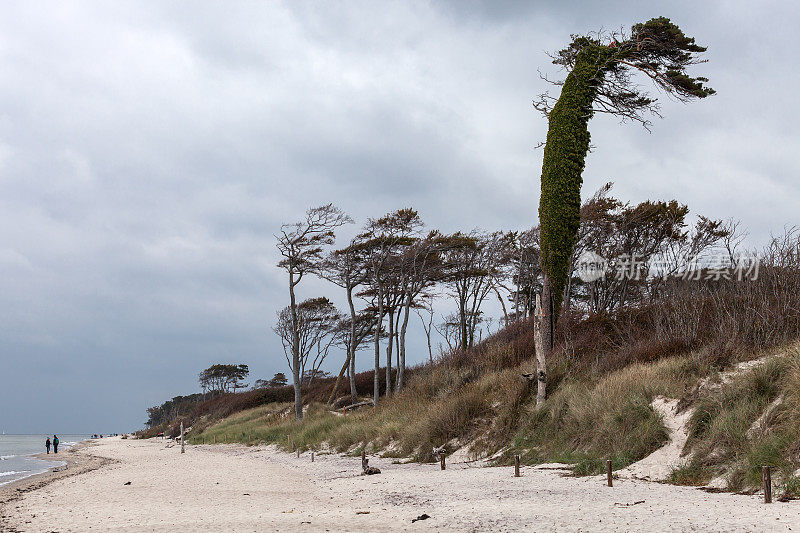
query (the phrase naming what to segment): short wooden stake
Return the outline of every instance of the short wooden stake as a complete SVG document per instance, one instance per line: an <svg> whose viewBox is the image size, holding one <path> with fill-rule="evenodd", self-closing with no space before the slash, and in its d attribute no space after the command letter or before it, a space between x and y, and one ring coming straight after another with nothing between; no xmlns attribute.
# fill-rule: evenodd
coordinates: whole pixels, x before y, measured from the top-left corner
<svg viewBox="0 0 800 533"><path fill-rule="evenodd" d="M764 492L764 503L768 504L772 502L772 491L771 474L771 470L769 466L763 466L762 469L763 486Z"/></svg>
<svg viewBox="0 0 800 533"><path fill-rule="evenodd" d="M252 434L248 434L248 443L251 443L252 441Z"/></svg>
<svg viewBox="0 0 800 533"><path fill-rule="evenodd" d="M515 477L520 477L520 457L519 455L515 455Z"/></svg>
<svg viewBox="0 0 800 533"><path fill-rule="evenodd" d="M184 440L184 425L182 421L181 423L180 429L181 435L180 434L181 440L181 453L185 453Z"/></svg>
<svg viewBox="0 0 800 533"><path fill-rule="evenodd" d="M445 470L446 468L445 459L445 455L442 453L440 456L440 462L441 470Z"/></svg>
<svg viewBox="0 0 800 533"><path fill-rule="evenodd" d="M313 451L311 453L311 462L314 462L315 455Z"/></svg>
<svg viewBox="0 0 800 533"><path fill-rule="evenodd" d="M216 435L217 434L213 435L213 444L216 444Z"/></svg>
<svg viewBox="0 0 800 533"><path fill-rule="evenodd" d="M365 451L366 450L362 449L361 456L362 466L362 470L366 469L366 456Z"/></svg>
<svg viewBox="0 0 800 533"><path fill-rule="evenodd" d="M607 484L609 487L613 487L612 474L612 461L607 459L606 463L607 479Z"/></svg>
<svg viewBox="0 0 800 533"><path fill-rule="evenodd" d="M205 436L202 436L202 443L204 446L205 442Z"/></svg>

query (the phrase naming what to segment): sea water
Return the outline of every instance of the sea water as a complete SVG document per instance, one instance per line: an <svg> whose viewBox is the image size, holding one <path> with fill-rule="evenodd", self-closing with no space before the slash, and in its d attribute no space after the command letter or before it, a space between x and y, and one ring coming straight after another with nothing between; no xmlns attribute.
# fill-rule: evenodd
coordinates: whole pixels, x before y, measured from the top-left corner
<svg viewBox="0 0 800 533"><path fill-rule="evenodd" d="M18 479L34 475L65 464L63 461L58 460L59 455L52 453L52 447L49 457L53 460L42 460L32 456L46 452L45 443L48 435L0 435L0 485L4 485ZM64 451L71 446L89 438L89 435L58 435L59 441L59 452Z"/></svg>

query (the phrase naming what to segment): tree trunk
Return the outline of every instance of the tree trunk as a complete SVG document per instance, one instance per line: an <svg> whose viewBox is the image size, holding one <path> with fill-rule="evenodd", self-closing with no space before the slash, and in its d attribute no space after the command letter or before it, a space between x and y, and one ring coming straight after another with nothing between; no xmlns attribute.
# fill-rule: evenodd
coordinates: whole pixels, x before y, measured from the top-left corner
<svg viewBox="0 0 800 533"><path fill-rule="evenodd" d="M563 296L561 308L562 312L564 311L568 311L570 307L571 303L572 276L572 270L570 270L570 273L567 279L565 290Z"/></svg>
<svg viewBox="0 0 800 533"><path fill-rule="evenodd" d="M388 312L389 317L389 333L386 351L386 358L387 362L386 367L386 377L385 394L387 397L391 396L392 388L392 358L394 338L394 308L390 308Z"/></svg>
<svg viewBox="0 0 800 533"><path fill-rule="evenodd" d="M355 349L351 358L350 359L349 377L350 381L350 390L352 402L355 403L357 400L357 394L355 365Z"/></svg>
<svg viewBox="0 0 800 533"><path fill-rule="evenodd" d="M547 275L543 275L543 287L541 299L541 311L542 337L545 356L549 354L554 345L554 338L555 318L553 314L554 305L551 280Z"/></svg>
<svg viewBox="0 0 800 533"><path fill-rule="evenodd" d="M349 285L346 289L351 320L350 331L350 341L348 344L346 358L345 362L338 376L328 402L331 405L335 399L335 395L338 389L339 384L353 357L354 359L355 344L356 314L352 296L353 287Z"/></svg>
<svg viewBox="0 0 800 533"><path fill-rule="evenodd" d="M543 404L546 398L546 354L543 343L542 326L542 312L540 296L536 294L536 305L534 319L534 338L536 357L537 393L537 408Z"/></svg>
<svg viewBox="0 0 800 533"><path fill-rule="evenodd" d="M468 345L467 320L466 314L468 309L466 309L467 303L466 299L463 299L463 302L460 302L459 317L460 322L461 338L461 345L462 351L466 352Z"/></svg>
<svg viewBox="0 0 800 533"><path fill-rule="evenodd" d="M382 288L379 283L378 288L378 312L376 328L374 336L374 365L373 396L374 406L377 407L380 395L380 379L379 375L380 367L380 335L383 317L383 295Z"/></svg>
<svg viewBox="0 0 800 533"><path fill-rule="evenodd" d="M303 419L300 367L300 357L299 353L300 347L299 328L294 288L295 284L294 279L294 273L290 272L289 288L292 325L292 369L294 393L295 414L297 420Z"/></svg>
<svg viewBox="0 0 800 533"><path fill-rule="evenodd" d="M327 403L330 405L333 404L339 384L341 380L349 366L350 362L350 350L348 346L348 354L344 363L340 371L334 384L334 386Z"/></svg>
<svg viewBox="0 0 800 533"><path fill-rule="evenodd" d="M395 384L397 381L397 377L400 366L400 354L399 356L400 344L399 338L400 320L401 314L398 309L398 312L395 321L395 380ZM396 383L395 385L395 393L397 390Z"/></svg>
<svg viewBox="0 0 800 533"><path fill-rule="evenodd" d="M504 317L504 324L507 329L509 325L509 319L506 307L503 299L498 289L493 286L493 289L501 305ZM487 332L488 335L488 329Z"/></svg>
<svg viewBox="0 0 800 533"><path fill-rule="evenodd" d="M400 362L398 366L397 382L396 391L401 391L404 385L405 357L405 341L407 328L412 300L411 296L409 293L405 304L404 315L399 337L399 352Z"/></svg>

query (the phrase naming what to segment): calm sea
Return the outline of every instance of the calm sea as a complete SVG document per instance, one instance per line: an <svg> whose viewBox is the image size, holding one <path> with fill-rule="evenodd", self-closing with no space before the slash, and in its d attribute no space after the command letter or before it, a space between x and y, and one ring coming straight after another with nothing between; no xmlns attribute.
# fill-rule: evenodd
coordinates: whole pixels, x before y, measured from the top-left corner
<svg viewBox="0 0 800 533"><path fill-rule="evenodd" d="M45 445L46 435L0 435L0 486L12 481L46 471L52 468L65 464L58 460L58 455L51 453L52 460L45 461L32 457L32 455L46 452ZM59 452L81 441L88 439L90 435L58 435L60 441Z"/></svg>

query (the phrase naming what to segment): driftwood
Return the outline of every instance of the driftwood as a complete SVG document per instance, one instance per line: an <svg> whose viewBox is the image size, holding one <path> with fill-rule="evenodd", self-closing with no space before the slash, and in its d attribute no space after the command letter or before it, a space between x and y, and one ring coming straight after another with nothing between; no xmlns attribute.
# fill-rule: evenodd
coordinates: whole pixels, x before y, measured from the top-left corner
<svg viewBox="0 0 800 533"><path fill-rule="evenodd" d="M376 467L372 467L368 465L368 459L362 459L362 475L372 475L379 474L382 472Z"/></svg>
<svg viewBox="0 0 800 533"><path fill-rule="evenodd" d="M380 469L374 467L370 467L368 463L370 461L366 457L365 451L363 449L361 455L362 471L362 475L373 475L381 473Z"/></svg>
<svg viewBox="0 0 800 533"><path fill-rule="evenodd" d="M373 406L374 404L372 399L367 400L351 404L340 404L338 401L334 403L333 407L338 411L342 411L344 413L349 412L350 410L365 406Z"/></svg>
<svg viewBox="0 0 800 533"><path fill-rule="evenodd" d="M370 406L374 405L373 400L369 399L371 400L368 400L344 406L347 410L351 410L359 407L366 406Z"/></svg>

